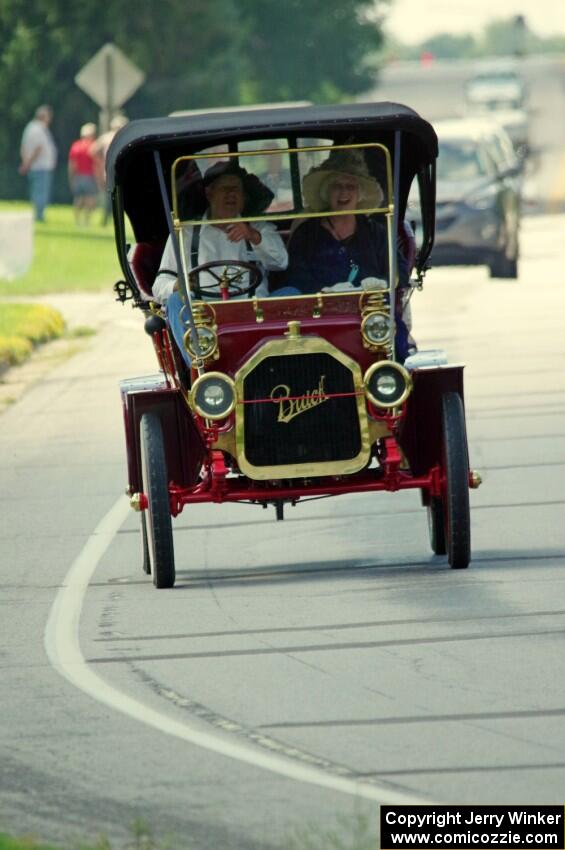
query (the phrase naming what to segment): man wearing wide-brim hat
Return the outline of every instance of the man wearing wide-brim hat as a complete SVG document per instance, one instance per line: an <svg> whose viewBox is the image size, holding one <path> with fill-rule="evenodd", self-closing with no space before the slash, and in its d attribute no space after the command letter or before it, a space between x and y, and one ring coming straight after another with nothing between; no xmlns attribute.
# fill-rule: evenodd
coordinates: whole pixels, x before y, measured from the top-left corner
<svg viewBox="0 0 565 850"><path fill-rule="evenodd" d="M288 262L287 251L275 225L267 221L250 222L236 221L243 215L260 215L270 204L274 194L256 177L231 159L217 162L206 171L202 179L200 197L205 197L207 208L202 217L202 224L184 226L183 241L187 269L213 261L235 262L240 261L256 263L263 274L263 280L256 291L257 296L268 295L266 276L267 270L285 270ZM156 300L167 305L167 314L173 333L181 351L187 356L182 341L185 329L179 317L182 305L178 291L178 271L172 238L169 236L152 290ZM217 279L202 271L200 283L217 285ZM191 178L190 191L197 195L196 181ZM214 220L234 219L228 224L214 224Z"/></svg>

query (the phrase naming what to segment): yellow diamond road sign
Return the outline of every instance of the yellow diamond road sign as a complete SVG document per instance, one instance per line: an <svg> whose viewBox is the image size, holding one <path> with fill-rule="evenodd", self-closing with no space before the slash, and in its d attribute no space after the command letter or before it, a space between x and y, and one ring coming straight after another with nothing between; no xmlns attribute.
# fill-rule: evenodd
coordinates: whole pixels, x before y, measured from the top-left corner
<svg viewBox="0 0 565 850"><path fill-rule="evenodd" d="M106 43L83 67L75 77L75 83L93 100L110 114L117 108L123 105L143 83L146 75L130 61L117 46L111 43Z"/></svg>

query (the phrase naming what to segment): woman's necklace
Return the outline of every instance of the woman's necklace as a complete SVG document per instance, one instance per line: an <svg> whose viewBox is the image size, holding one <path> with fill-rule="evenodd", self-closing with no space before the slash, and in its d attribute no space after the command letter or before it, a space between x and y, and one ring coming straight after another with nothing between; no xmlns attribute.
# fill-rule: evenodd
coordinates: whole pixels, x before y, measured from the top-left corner
<svg viewBox="0 0 565 850"><path fill-rule="evenodd" d="M326 218L325 220L328 228L336 240L340 241L344 241L350 238L356 232L356 221L354 216L349 217L344 217L340 223L342 229L338 229L332 218Z"/></svg>

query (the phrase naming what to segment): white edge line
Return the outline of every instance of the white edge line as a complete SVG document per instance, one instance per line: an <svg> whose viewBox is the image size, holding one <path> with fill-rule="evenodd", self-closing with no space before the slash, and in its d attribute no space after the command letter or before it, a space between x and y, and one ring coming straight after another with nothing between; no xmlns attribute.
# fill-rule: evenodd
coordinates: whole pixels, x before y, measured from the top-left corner
<svg viewBox="0 0 565 850"><path fill-rule="evenodd" d="M308 783L346 794L387 804L430 804L430 800L347 778L333 775L315 767L303 765L281 755L266 753L251 745L192 727L189 722L181 722L155 710L115 688L93 671L82 654L79 642L79 628L81 612L89 583L97 566L131 511L129 504L122 496L102 519L73 563L58 592L48 617L44 637L45 649L50 662L57 671L73 685L99 702L161 732L210 751L300 782Z"/></svg>

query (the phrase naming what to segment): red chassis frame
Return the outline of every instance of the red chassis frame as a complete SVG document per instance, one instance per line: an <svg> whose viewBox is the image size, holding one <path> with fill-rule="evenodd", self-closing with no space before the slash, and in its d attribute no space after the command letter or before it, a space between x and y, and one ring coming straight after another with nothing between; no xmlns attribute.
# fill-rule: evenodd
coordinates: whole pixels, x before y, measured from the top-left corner
<svg viewBox="0 0 565 850"><path fill-rule="evenodd" d="M144 412L158 413L163 430L169 484L170 512L176 517L186 504L242 501L266 505L283 501L295 502L303 498L329 496L353 493L420 489L424 506L441 493L445 478L442 444L441 400L444 393L455 392L463 399L463 365L441 366L413 371L413 390L397 416L376 409L367 401L370 418L386 422L392 436L382 438L379 468L362 470L354 474L276 481L255 481L240 475L232 477L223 455L214 445L223 426L206 427L204 420L192 413L186 401L186 392L177 363L179 359L166 329L159 329L152 336L161 374L121 382L121 389L125 428L130 495L138 494L136 507L143 511L148 505L141 483L139 425ZM289 316L279 314L274 300L260 303L266 312L264 319L278 319L277 325L268 321L249 324L245 321L256 309L250 301L230 303L224 319L221 357L213 367L228 372L227 365L244 361L255 347L281 333L281 324ZM375 357L361 347L358 314L335 316L302 322L305 334L311 328L352 355L364 370ZM297 304L290 299L284 307L296 318ZM301 312L309 308L302 299Z"/></svg>

